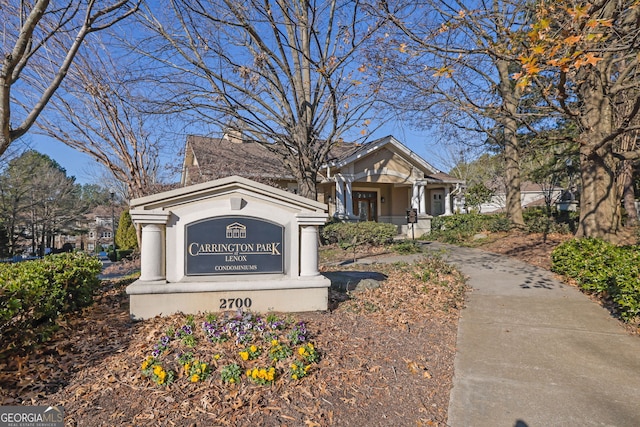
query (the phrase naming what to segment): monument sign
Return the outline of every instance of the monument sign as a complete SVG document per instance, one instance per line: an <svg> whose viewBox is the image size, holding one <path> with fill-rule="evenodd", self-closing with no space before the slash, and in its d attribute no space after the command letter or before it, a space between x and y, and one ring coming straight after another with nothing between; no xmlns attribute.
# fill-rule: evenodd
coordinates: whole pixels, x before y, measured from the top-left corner
<svg viewBox="0 0 640 427"><path fill-rule="evenodd" d="M249 307L253 312L282 311L286 312L327 310L330 281L318 273L318 227L327 221L326 205L294 194L246 179L235 176L132 200L130 213L133 221L142 228L141 256L141 277L128 287L131 316L139 319L179 312L188 313L209 312Z"/></svg>

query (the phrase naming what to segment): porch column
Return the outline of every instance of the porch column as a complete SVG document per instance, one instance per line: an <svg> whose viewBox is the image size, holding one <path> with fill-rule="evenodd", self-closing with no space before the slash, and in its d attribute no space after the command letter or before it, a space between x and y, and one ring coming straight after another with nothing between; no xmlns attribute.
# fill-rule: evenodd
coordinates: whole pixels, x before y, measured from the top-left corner
<svg viewBox="0 0 640 427"><path fill-rule="evenodd" d="M418 187L419 199L419 208L418 213L422 214L426 213L425 190L424 184L420 184Z"/></svg>
<svg viewBox="0 0 640 427"><path fill-rule="evenodd" d="M345 184L345 207L346 215L349 217L353 217L353 207L352 184L352 180L350 179L346 179Z"/></svg>
<svg viewBox="0 0 640 427"><path fill-rule="evenodd" d="M327 217L326 213L319 213L315 214L297 214L296 218L300 228L300 242L299 259L300 269L299 276L303 277L316 276L320 274L318 270L318 227L326 223Z"/></svg>
<svg viewBox="0 0 640 427"><path fill-rule="evenodd" d="M344 192L343 187L343 180L341 176L337 175L335 176L336 200L336 215L340 217L340 216L344 216L345 212Z"/></svg>
<svg viewBox="0 0 640 427"><path fill-rule="evenodd" d="M420 197L419 192L420 194L419 185L415 182L412 187L411 208L416 209L418 213L421 213L420 204Z"/></svg>
<svg viewBox="0 0 640 427"><path fill-rule="evenodd" d="M444 203L444 215L450 215L452 214L451 203L451 190L450 186L445 186Z"/></svg>
<svg viewBox="0 0 640 427"><path fill-rule="evenodd" d="M130 213L133 223L141 226L141 270L140 281L161 281L166 279L165 258L165 230L170 214L170 212L158 211L132 210Z"/></svg>

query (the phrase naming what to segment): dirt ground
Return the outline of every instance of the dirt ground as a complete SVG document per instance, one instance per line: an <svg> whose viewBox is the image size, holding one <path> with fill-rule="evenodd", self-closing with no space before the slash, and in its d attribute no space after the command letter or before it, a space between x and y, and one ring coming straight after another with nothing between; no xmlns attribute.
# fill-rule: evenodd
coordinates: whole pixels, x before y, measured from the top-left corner
<svg viewBox="0 0 640 427"><path fill-rule="evenodd" d="M52 340L36 349L0 353L0 401L2 405L60 405L64 406L66 426L240 426L445 426L452 379L458 316L464 304L465 285L462 277L439 260L428 260L417 266L402 265L365 267L377 275L379 287L351 292L335 289L330 290L330 311L282 316L292 324L304 322L321 357L306 377L293 381L280 366L276 380L271 385L256 385L244 378L237 384L224 384L220 374L226 356L231 359L238 350L232 343L214 344L203 339L196 346L203 358L223 355L219 361L212 360L213 374L204 382L192 383L179 375L172 384L159 386L142 374L141 365L161 336L170 328L177 329L187 321L182 315L132 322L129 318L127 297L124 290L128 281L106 280L93 305L78 315L65 318ZM515 257L547 268L550 250L565 237L557 236L514 236L491 236L485 249ZM323 271L352 274L357 268L324 266Z"/></svg>
<svg viewBox="0 0 640 427"><path fill-rule="evenodd" d="M243 376L239 384L226 384L221 381L221 370L240 350L233 342L217 345L200 338L195 350L214 367L211 377L204 382L192 383L177 372L173 384L158 386L142 374L141 365L165 331L180 328L187 320L182 314L132 323L129 318L127 297L124 291L127 282L106 280L93 305L79 315L66 318L52 340L39 348L3 354L0 364L0 396L3 405L63 405L66 425L101 426L123 425L232 426L244 425L269 426L362 426L365 419L370 426L427 425L446 425L447 408L452 376L458 315L463 303L466 285L461 275L437 259L417 265L378 266L375 271L380 287L348 292L331 290L329 312L282 315L290 324L305 322L311 340L321 356L308 375L300 380L291 380L286 367L277 365L278 376L272 385L256 385ZM354 275L358 268L334 267L324 269ZM243 373L252 366L240 362ZM214 354L223 355L219 361L213 360ZM176 363L168 355L168 363Z"/></svg>

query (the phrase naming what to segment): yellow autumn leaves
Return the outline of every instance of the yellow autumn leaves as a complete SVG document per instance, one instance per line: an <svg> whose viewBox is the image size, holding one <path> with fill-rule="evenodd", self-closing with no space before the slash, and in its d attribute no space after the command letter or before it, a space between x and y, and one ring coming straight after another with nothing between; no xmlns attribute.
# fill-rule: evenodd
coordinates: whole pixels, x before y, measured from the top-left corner
<svg viewBox="0 0 640 427"><path fill-rule="evenodd" d="M608 30L614 25L611 19L602 19L591 16L591 3L562 5L561 1L550 5L541 4L537 12L537 19L526 36L528 48L518 58L521 65L522 71L511 76L518 81L518 86L525 86L529 84L531 78L542 71L555 68L564 73L576 71L585 66L595 66L603 59L598 43L606 42Z"/></svg>

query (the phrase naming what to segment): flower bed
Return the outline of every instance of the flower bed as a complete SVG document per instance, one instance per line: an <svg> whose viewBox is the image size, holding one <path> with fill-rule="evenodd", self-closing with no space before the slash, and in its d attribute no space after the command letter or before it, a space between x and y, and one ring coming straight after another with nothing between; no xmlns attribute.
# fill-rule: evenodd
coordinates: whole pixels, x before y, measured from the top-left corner
<svg viewBox="0 0 640 427"><path fill-rule="evenodd" d="M238 313L210 314L202 315L200 321L193 316L186 316L184 324L170 328L158 339L141 365L142 374L158 386L166 386L176 381L185 381L193 383L205 381L219 381L230 386L245 381L260 385L269 385L280 379L295 382L306 376L321 357L315 346L310 340L309 333L304 322L295 323L272 315L264 317L250 313L236 312Z"/></svg>

